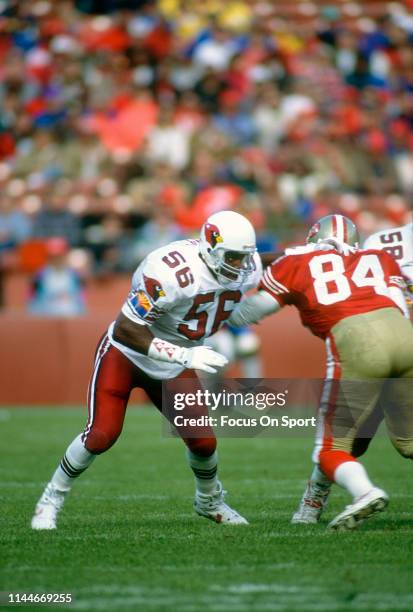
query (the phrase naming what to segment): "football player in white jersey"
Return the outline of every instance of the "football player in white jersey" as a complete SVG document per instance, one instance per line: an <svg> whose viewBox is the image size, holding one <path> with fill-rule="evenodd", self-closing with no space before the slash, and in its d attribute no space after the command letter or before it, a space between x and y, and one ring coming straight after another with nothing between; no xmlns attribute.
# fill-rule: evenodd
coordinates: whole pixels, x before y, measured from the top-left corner
<svg viewBox="0 0 413 612"><path fill-rule="evenodd" d="M368 237L363 244L363 248L384 250L396 259L402 271L406 284L405 296L407 304L413 304L413 223L398 227L381 230ZM332 484L315 463L314 468L298 507L292 518L292 523L314 524L318 522L325 507ZM359 438L359 455L363 454L367 448L370 438ZM375 425L379 426L380 420Z"/></svg>
<svg viewBox="0 0 413 612"><path fill-rule="evenodd" d="M39 500L31 524L33 529L55 529L58 512L77 477L88 468L97 455L109 449L120 435L131 389L141 387L158 409L162 412L162 381L179 377L195 378L195 370L213 373L227 364L226 358L203 344L205 339L217 331L229 316L244 293L258 284L262 270L261 261L257 253L254 228L246 218L232 211L223 211L210 216L201 228L200 240L181 240L156 250L149 254L134 273L131 290L116 320L111 324L98 345L88 393L89 416L85 429L71 443ZM199 429L197 437L190 436L185 428L177 430L187 446L188 460L195 477L196 489L194 506L198 514L224 524L247 524L246 520L224 502L224 493L217 475L216 439L212 428L206 426ZM186 417L207 415L207 409L201 406L187 407L179 413Z"/></svg>

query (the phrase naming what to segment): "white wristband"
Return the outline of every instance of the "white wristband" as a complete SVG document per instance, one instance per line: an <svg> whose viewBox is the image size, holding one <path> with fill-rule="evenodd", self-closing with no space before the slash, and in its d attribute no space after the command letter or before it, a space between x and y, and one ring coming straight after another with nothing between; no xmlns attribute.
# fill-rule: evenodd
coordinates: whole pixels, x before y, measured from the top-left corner
<svg viewBox="0 0 413 612"><path fill-rule="evenodd" d="M165 340L155 337L152 341L149 347L148 352L148 356L156 360L165 362L174 363L182 363L184 355L188 350L183 347L177 346Z"/></svg>

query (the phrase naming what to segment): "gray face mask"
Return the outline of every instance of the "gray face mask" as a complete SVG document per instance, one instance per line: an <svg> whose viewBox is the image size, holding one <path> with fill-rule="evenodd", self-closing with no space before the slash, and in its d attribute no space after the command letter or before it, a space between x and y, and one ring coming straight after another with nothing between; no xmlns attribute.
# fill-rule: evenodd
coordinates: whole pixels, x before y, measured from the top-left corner
<svg viewBox="0 0 413 612"><path fill-rule="evenodd" d="M248 252L224 251L222 256L220 265L216 271L216 275L219 281L223 286L227 286L233 288L238 288L244 284L248 278L256 269L254 258L255 249Z"/></svg>

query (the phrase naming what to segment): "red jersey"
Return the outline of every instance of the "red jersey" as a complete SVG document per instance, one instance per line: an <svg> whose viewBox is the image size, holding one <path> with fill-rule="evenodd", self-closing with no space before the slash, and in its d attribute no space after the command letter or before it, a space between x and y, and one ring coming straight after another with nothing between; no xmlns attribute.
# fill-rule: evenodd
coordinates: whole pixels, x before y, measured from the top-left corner
<svg viewBox="0 0 413 612"><path fill-rule="evenodd" d="M276 260L265 271L259 289L267 291L282 305L294 305L298 308L303 325L309 327L313 334L325 338L335 324L347 317L383 308L397 307L390 297L389 286L403 287L402 275L398 264L387 252L372 249L360 250L345 256L340 254L335 250L313 250L309 252L300 252L297 248L297 254L286 255Z"/></svg>

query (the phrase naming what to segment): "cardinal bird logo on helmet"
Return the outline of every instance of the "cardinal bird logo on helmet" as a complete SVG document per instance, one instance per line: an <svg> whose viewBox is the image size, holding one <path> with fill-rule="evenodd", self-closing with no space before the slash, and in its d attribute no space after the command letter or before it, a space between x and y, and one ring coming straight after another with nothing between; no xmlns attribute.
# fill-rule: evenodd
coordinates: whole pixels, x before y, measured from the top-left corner
<svg viewBox="0 0 413 612"><path fill-rule="evenodd" d="M161 297L165 296L165 292L162 287L159 281L153 278L143 275L143 279L146 291L150 298L155 302Z"/></svg>
<svg viewBox="0 0 413 612"><path fill-rule="evenodd" d="M207 223L205 226L205 237L208 243L214 248L218 243L222 243L223 241L222 236L221 238L220 232L217 226L213 224Z"/></svg>

